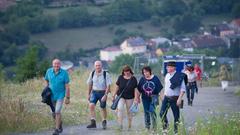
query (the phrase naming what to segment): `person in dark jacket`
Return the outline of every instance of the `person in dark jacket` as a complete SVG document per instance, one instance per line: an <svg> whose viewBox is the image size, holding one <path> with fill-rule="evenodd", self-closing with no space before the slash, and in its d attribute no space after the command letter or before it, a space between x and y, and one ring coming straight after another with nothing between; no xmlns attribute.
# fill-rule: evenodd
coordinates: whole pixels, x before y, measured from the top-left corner
<svg viewBox="0 0 240 135"><path fill-rule="evenodd" d="M137 87L140 94L139 93L139 97L141 93L142 102L144 110L145 126L148 130L150 130L151 122L150 117L152 120L152 127L155 132L157 126L156 119L156 112L155 110L156 104L152 102L153 100L153 98L151 98L155 95L158 99L158 96L160 92L163 87L158 77L152 74L152 71L150 67L148 66L146 66L142 68L142 75L143 75L140 80Z"/></svg>
<svg viewBox="0 0 240 135"><path fill-rule="evenodd" d="M171 107L174 117L174 131L176 135L178 132L178 128L177 130L180 114L179 108L182 102L182 98L186 90L186 86L184 81L184 77L183 73L177 72L176 71L176 62L172 61L170 61L169 63L168 61L167 70L168 72L165 77L165 83L164 94L161 93L162 100L162 104L160 112L160 117L162 118L163 126L163 134L167 134L168 123L167 114L169 108Z"/></svg>

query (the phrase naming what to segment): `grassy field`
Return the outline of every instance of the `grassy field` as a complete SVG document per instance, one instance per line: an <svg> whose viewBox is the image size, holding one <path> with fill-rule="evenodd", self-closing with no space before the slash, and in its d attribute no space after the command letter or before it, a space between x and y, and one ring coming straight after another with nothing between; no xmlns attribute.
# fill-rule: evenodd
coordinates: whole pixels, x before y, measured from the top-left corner
<svg viewBox="0 0 240 135"><path fill-rule="evenodd" d="M41 102L41 92L44 87L44 82L43 78L36 78L20 84L16 84L9 82L0 82L0 124L0 134L16 133L25 132L34 132L46 130L54 128L54 123L51 116L51 112L49 107ZM63 117L64 126L69 125L83 124L89 122L89 118L88 101L86 100L87 92L87 87L86 80L89 74L89 71L83 70L78 70L70 74L71 81L70 85L71 93L71 103L67 106L65 105L62 111ZM193 126L189 133L191 135L218 135L222 133L225 135L240 134L240 113L236 114L223 116L224 117L215 117L206 121L200 121ZM110 96L109 94L108 113L108 120L115 119L115 115L110 109ZM184 119L182 119L180 125L180 133L185 135L188 131L185 128ZM98 122L101 118L100 115L100 111L97 106L97 118ZM116 75L112 75L113 81L116 82ZM115 89L113 82L113 86L111 86L111 90ZM161 126L159 126L158 131L161 132ZM172 132L173 128L168 129ZM161 125L160 119L159 121L159 125ZM141 133L145 135L145 132Z"/></svg>
<svg viewBox="0 0 240 135"><path fill-rule="evenodd" d="M204 16L202 22L204 26L213 25L213 24L217 24L225 22L229 22L233 19L232 18L230 14L221 14L219 15L212 15Z"/></svg>
<svg viewBox="0 0 240 135"><path fill-rule="evenodd" d="M109 45L113 45L113 41L116 37L114 34L116 29L121 28L125 29L128 32L135 32L142 33L149 37L157 37L162 35L166 31L172 31L171 27L170 22L163 22L160 27L155 27L150 24L150 21L145 21L141 22L128 23L117 25L109 25L98 27L92 27L73 29L58 29L52 32L48 33L44 33L31 36L31 40L39 40L43 42L49 49L49 53L53 53L63 51L68 47L72 50L75 51L80 48L84 49L103 48ZM208 28L209 24L214 24L221 23L225 21L229 22L231 20L231 16L227 14L223 14L221 15L211 15L203 17L202 24ZM56 15L60 12L65 10L69 8L54 8L52 9L45 9L43 13L48 14ZM101 8L93 6L88 6L89 11L93 13L100 13Z"/></svg>
<svg viewBox="0 0 240 135"><path fill-rule="evenodd" d="M41 92L44 87L44 80L41 78L37 79L33 79L21 84L14 84L9 82L1 83L0 96L0 134L26 132L33 132L50 129L54 128L54 123L51 116L51 112L49 107L41 102ZM65 105L62 111L63 115L63 121L64 125L73 125L85 123L89 122L88 114L89 114L87 97L87 84L85 83L89 72L83 71L76 71L71 74L71 103L67 106ZM108 119L112 119L115 117L111 111L108 106ZM97 120L101 120L99 108L97 108ZM113 77L114 82L116 77ZM109 97L109 102L111 101ZM114 87L111 88L114 89ZM110 105L110 103L107 104Z"/></svg>
<svg viewBox="0 0 240 135"><path fill-rule="evenodd" d="M72 8L70 9L77 8L81 8L81 6L77 6L79 7L69 7L55 8L45 8L43 13L47 15L53 15L55 16L59 15L60 12L65 11L67 11L65 10ZM87 7L90 14L98 14L102 11L102 7L94 6L90 6L88 5Z"/></svg>
<svg viewBox="0 0 240 135"><path fill-rule="evenodd" d="M239 112L231 115L224 114L226 115L217 116L214 116L207 121L204 121L200 120L196 123L192 129L190 129L189 135L239 135L240 133L240 114Z"/></svg>
<svg viewBox="0 0 240 135"><path fill-rule="evenodd" d="M117 28L121 28L125 29L129 32L136 32L143 33L147 36L155 37L160 35L160 28L157 28L150 25L149 21L144 21L146 22L129 23L120 25L110 25L99 27L93 27L77 29L59 29L49 33L38 34L31 37L31 40L39 40L43 42L49 50L51 54L52 53L65 50L68 46L71 50L75 51L79 49L79 48L86 49L90 49L98 47L104 48L105 47L112 44L113 40L115 37L114 33Z"/></svg>

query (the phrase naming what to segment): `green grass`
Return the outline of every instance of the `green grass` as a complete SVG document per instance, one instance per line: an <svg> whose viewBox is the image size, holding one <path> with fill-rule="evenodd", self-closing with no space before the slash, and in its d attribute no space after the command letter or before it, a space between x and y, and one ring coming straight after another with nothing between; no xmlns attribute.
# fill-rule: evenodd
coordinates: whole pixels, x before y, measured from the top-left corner
<svg viewBox="0 0 240 135"><path fill-rule="evenodd" d="M49 107L41 102L41 92L44 87L44 80L41 78L37 79L33 79L21 84L16 84L8 82L1 83L0 96L0 134L26 132L33 132L45 130L50 129L54 127L54 123L51 116L51 112ZM71 103L68 105L64 105L62 112L63 120L64 125L73 125L87 123L89 122L89 114L87 96L88 87L86 83L85 84L86 80L89 75L89 71L75 71L70 75L72 80L70 84L71 98ZM108 107L108 118L109 120L114 118L113 114ZM96 112L98 122L101 119L100 114L100 110L98 106ZM108 105L110 105L110 97L108 101L109 101ZM113 80L114 82L116 77L114 77ZM114 90L114 87L111 88Z"/></svg>
<svg viewBox="0 0 240 135"><path fill-rule="evenodd" d="M58 16L60 12L65 11L68 9L81 8L81 6L77 6L75 7L68 7L54 8L45 8L43 12L45 15L49 15ZM94 6L89 6L88 4L87 8L90 14L93 14L97 15L101 13L102 9L102 7Z"/></svg>
<svg viewBox="0 0 240 135"><path fill-rule="evenodd" d="M225 21L226 22L228 22L232 20L232 18L230 14L220 14L218 15L210 15L204 16L202 22L204 26L212 25L213 24L217 24L221 23Z"/></svg>
<svg viewBox="0 0 240 135"><path fill-rule="evenodd" d="M240 133L240 114L239 112L234 114L228 115L227 114L219 116L215 116L211 118L207 121L203 121L199 120L191 130L190 129L189 135L239 135Z"/></svg>
<svg viewBox="0 0 240 135"><path fill-rule="evenodd" d="M236 95L240 97L240 88L238 88L235 92Z"/></svg>
<svg viewBox="0 0 240 135"><path fill-rule="evenodd" d="M160 35L160 28L151 26L148 20L144 22L130 23L128 23L120 25L110 25L99 27L93 27L74 29L59 29L49 33L38 34L31 37L31 40L39 40L43 42L49 50L51 54L52 53L63 51L68 47L72 50L75 51L79 49L80 48L84 49L103 48L107 46L112 44L113 40L115 37L114 33L117 28L121 28L125 29L129 32L136 32L143 33L147 36L155 37ZM113 30L110 29L113 28Z"/></svg>

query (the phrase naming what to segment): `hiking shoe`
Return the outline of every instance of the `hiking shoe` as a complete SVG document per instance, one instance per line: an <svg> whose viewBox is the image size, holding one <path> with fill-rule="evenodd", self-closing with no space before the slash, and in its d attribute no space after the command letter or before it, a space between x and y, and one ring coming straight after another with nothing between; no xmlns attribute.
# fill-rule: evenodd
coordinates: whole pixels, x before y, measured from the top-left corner
<svg viewBox="0 0 240 135"><path fill-rule="evenodd" d="M60 129L55 129L52 135L59 135L60 131Z"/></svg>
<svg viewBox="0 0 240 135"><path fill-rule="evenodd" d="M91 121L91 123L86 127L89 128L96 128L96 122L93 118Z"/></svg>
<svg viewBox="0 0 240 135"><path fill-rule="evenodd" d="M102 126L104 130L106 129L107 125L107 121L105 120L102 121Z"/></svg>

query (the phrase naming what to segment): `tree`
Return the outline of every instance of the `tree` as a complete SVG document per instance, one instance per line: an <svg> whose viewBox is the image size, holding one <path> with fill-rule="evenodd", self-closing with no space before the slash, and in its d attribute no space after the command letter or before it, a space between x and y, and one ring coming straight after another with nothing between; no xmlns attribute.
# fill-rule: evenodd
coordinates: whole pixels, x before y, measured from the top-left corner
<svg viewBox="0 0 240 135"><path fill-rule="evenodd" d="M31 46L28 50L24 56L17 59L16 72L16 80L22 82L27 80L28 79L34 78L37 74L38 57L37 54L38 56L38 50L36 46Z"/></svg>
<svg viewBox="0 0 240 135"><path fill-rule="evenodd" d="M185 33L197 31L200 26L201 22L200 17L199 17L195 15L190 14L192 13L187 13L182 16L179 16L175 17L173 23L173 27L175 30L176 34L179 34L183 32Z"/></svg>
<svg viewBox="0 0 240 135"><path fill-rule="evenodd" d="M72 9L72 8L62 12L60 12L59 17L59 26L62 28L73 28L84 27L92 25L92 18L90 14L87 9L88 8L82 7L80 8L76 8Z"/></svg>
<svg viewBox="0 0 240 135"><path fill-rule="evenodd" d="M146 8L146 5L139 0L120 0L112 3L111 5L104 9L103 13L101 14L107 18L108 18L109 23L114 24L119 24L124 22L128 22L141 21L150 17L150 13L149 9Z"/></svg>
<svg viewBox="0 0 240 135"><path fill-rule="evenodd" d="M0 85L1 83L4 79L5 78L3 68L3 66L0 62ZM0 95L1 95L1 94L0 93Z"/></svg>
<svg viewBox="0 0 240 135"><path fill-rule="evenodd" d="M232 10L232 13L233 17L238 18L240 17L240 3L235 5L234 6Z"/></svg>
<svg viewBox="0 0 240 135"><path fill-rule="evenodd" d="M119 56L117 56L115 60L114 60L110 66L110 71L116 73L120 73L122 68L124 65L128 65L132 67L133 67L134 60L134 56L127 54L122 54Z"/></svg>
<svg viewBox="0 0 240 135"><path fill-rule="evenodd" d="M6 28L5 32L6 36L8 42L13 43L15 43L17 45L22 45L28 43L30 36L30 34L26 27L26 23L24 19L22 20L18 19L20 20L15 21L17 22L12 22L4 27Z"/></svg>
<svg viewBox="0 0 240 135"><path fill-rule="evenodd" d="M160 15L167 16L179 15L182 14L188 10L188 8L186 4L185 5L184 1L180 0L164 0L160 3L162 4L159 4L160 6L156 8L156 13Z"/></svg>
<svg viewBox="0 0 240 135"><path fill-rule="evenodd" d="M35 33L48 32L54 30L57 26L57 21L55 17L50 15L39 15L37 16L36 16L32 18L30 18L27 22L27 26L29 30L31 33Z"/></svg>
<svg viewBox="0 0 240 135"><path fill-rule="evenodd" d="M45 75L47 70L50 66L50 61L48 60L44 60L40 62L38 68L37 72L36 73L37 76L40 77L44 76Z"/></svg>
<svg viewBox="0 0 240 135"><path fill-rule="evenodd" d="M21 52L17 47L15 44L10 45L8 48L7 48L3 50L3 53L0 60L1 60L2 64L5 66L9 66L15 64L17 58L20 56Z"/></svg>
<svg viewBox="0 0 240 135"><path fill-rule="evenodd" d="M151 18L151 24L154 26L160 26L161 24L161 18L159 16L155 15L154 14Z"/></svg>
<svg viewBox="0 0 240 135"><path fill-rule="evenodd" d="M37 58L38 60L37 55L37 49L36 47L32 47L32 49L31 47L24 56L18 59L17 60L17 66L16 77L18 81L24 81L30 78L32 78L36 76L36 72Z"/></svg>
<svg viewBox="0 0 240 135"><path fill-rule="evenodd" d="M23 1L19 3L9 7L6 11L2 19L3 19L3 22L7 23L16 21L16 19L19 19L23 17L33 17L42 13L43 13L43 8L39 5L33 2L29 1Z"/></svg>
<svg viewBox="0 0 240 135"><path fill-rule="evenodd" d="M239 54L240 50L240 39L235 39L237 40L232 40L231 43L231 47L230 45L229 52L228 53L229 57L234 58L240 58L240 52Z"/></svg>

